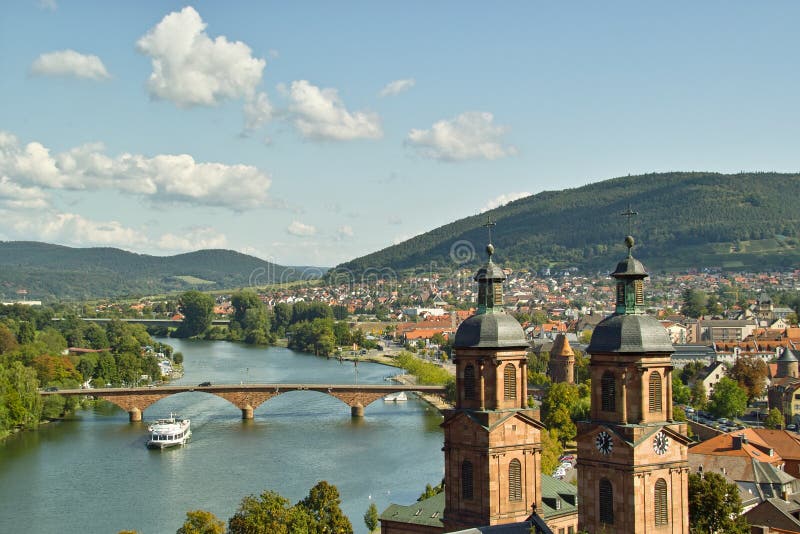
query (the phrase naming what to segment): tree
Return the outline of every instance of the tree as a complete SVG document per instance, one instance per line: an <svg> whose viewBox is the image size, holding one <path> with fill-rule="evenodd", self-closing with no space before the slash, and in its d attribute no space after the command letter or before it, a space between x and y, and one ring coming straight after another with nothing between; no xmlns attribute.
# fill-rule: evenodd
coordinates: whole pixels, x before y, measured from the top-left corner
<svg viewBox="0 0 800 534"><path fill-rule="evenodd" d="M6 353L17 349L18 345L17 339L13 332L9 329L6 325L0 324L0 354Z"/></svg>
<svg viewBox="0 0 800 534"><path fill-rule="evenodd" d="M332 485L325 481L320 481L309 491L309 495L302 501L297 504L306 510L313 519L314 532L333 534L353 534L353 529L349 519L345 516L340 507L341 501L338 490L335 485Z"/></svg>
<svg viewBox="0 0 800 534"><path fill-rule="evenodd" d="M224 534L225 530L225 526L224 522L218 519L213 513L203 510L194 510L186 513L186 519L182 526L177 530L176 534Z"/></svg>
<svg viewBox="0 0 800 534"><path fill-rule="evenodd" d="M696 380L693 384L691 388L691 403L694 408L702 410L706 408L708 402L708 398L704 384L701 380Z"/></svg>
<svg viewBox="0 0 800 534"><path fill-rule="evenodd" d="M228 534L257 534L261 533L290 534L287 524L289 520L289 501L274 491L265 491L259 496L251 495L244 498L236 512L228 521Z"/></svg>
<svg viewBox="0 0 800 534"><path fill-rule="evenodd" d="M732 379L737 381L740 386L744 388L747 393L747 399L748 403L752 402L755 398L762 396L766 387L767 371L767 364L761 359L752 355L747 355L738 357L728 374Z"/></svg>
<svg viewBox="0 0 800 534"><path fill-rule="evenodd" d="M712 394L709 400L709 409L716 417L736 417L743 414L747 406L747 394L744 389L740 387L738 383L727 377L723 377L715 386Z"/></svg>
<svg viewBox="0 0 800 534"><path fill-rule="evenodd" d="M749 526L745 518L741 516L742 506L738 488L735 483L728 482L726 478L716 473L708 472L701 474L689 473L689 514L692 533L709 533L724 532L728 534L749 534Z"/></svg>
<svg viewBox="0 0 800 534"><path fill-rule="evenodd" d="M370 533L377 529L379 522L379 516L378 512L377 507L374 502L372 502L364 516L364 521L365 525Z"/></svg>
<svg viewBox="0 0 800 534"><path fill-rule="evenodd" d="M784 421L783 415L781 413L777 408L773 408L769 410L769 411L764 421L765 428L770 429L783 429Z"/></svg>
<svg viewBox="0 0 800 534"><path fill-rule="evenodd" d="M564 445L575 438L577 430L574 420L584 418L588 405L588 397L582 397L581 392L588 392L589 388L566 383L553 383L542 400L542 420L548 428L554 431L559 441Z"/></svg>
<svg viewBox="0 0 800 534"><path fill-rule="evenodd" d="M546 429L541 432L542 445L541 462L542 473L552 474L560 464L559 459L563 452L563 448L555 431Z"/></svg>
<svg viewBox="0 0 800 534"><path fill-rule="evenodd" d="M677 373L672 373L672 382L673 402L676 404L688 404L691 399L691 391L689 387L683 383Z"/></svg>
<svg viewBox="0 0 800 534"><path fill-rule="evenodd" d="M182 323L175 333L176 337L182 337L186 338L202 335L211 325L213 318L214 299L210 295L194 290L185 292L180 299L181 310L184 316Z"/></svg>
<svg viewBox="0 0 800 534"><path fill-rule="evenodd" d="M708 297L706 293L702 291L693 289L686 289L682 294L683 303L681 309L681 313L686 316L694 318L697 318L703 315L707 312L707 307Z"/></svg>

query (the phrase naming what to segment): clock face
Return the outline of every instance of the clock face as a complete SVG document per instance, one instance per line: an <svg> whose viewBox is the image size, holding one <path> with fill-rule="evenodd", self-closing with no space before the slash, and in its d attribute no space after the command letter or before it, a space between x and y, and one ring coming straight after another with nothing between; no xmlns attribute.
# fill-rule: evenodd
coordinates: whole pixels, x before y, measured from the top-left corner
<svg viewBox="0 0 800 534"><path fill-rule="evenodd" d="M654 438L653 443L653 449L658 455L662 455L666 453L669 447L669 439L663 431L659 431Z"/></svg>
<svg viewBox="0 0 800 534"><path fill-rule="evenodd" d="M601 431L596 437L595 441L595 445L598 451L606 455L610 454L613 448L613 444L611 435L605 431Z"/></svg>

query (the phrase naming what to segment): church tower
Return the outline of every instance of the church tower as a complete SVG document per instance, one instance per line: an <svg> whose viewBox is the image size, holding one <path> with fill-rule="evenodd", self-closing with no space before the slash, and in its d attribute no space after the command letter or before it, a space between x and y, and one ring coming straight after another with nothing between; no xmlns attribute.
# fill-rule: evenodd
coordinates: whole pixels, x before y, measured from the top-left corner
<svg viewBox="0 0 800 534"><path fill-rule="evenodd" d="M571 384L575 383L574 377L575 355L564 333L557 336L550 351L549 369L552 382L556 383L563 382Z"/></svg>
<svg viewBox="0 0 800 534"><path fill-rule="evenodd" d="M491 244L487 246L488 261L473 278L478 284L478 312L463 322L456 332L454 343L454 360L456 367L456 407L446 413L444 422L445 488L444 531L448 532L478 526L495 525L525 521L541 507L541 431L544 427L537 419L538 413L527 408L527 340L518 321L503 311L503 285L506 275L492 260L494 249Z"/></svg>
<svg viewBox="0 0 800 534"><path fill-rule="evenodd" d="M592 534L607 533L688 533L688 441L685 424L674 422L672 410L672 374L671 355L674 351L669 335L658 321L644 313L643 281L648 275L640 261L632 256L633 238L629 236L625 240L628 256L619 263L611 276L616 279L616 312L602 321L594 330L589 347L592 391L591 396L590 421L579 424L577 461L579 530Z"/></svg>

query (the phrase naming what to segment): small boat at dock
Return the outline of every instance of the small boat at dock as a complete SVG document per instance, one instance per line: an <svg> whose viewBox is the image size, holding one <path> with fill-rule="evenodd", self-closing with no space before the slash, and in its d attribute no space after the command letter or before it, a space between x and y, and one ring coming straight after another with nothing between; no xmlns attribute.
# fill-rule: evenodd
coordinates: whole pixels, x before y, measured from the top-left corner
<svg viewBox="0 0 800 534"><path fill-rule="evenodd" d="M405 391L401 392L393 393L384 397L384 402L403 402L409 400Z"/></svg>
<svg viewBox="0 0 800 534"><path fill-rule="evenodd" d="M179 419L175 414L171 414L169 418L159 419L148 427L150 435L147 441L147 447L160 449L185 444L191 436L190 423L190 419Z"/></svg>

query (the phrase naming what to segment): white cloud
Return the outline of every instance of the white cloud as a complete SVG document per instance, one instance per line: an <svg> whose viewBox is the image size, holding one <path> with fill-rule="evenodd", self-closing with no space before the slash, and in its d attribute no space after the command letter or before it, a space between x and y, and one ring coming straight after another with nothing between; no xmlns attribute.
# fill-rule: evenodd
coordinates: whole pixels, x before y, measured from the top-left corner
<svg viewBox="0 0 800 534"><path fill-rule="evenodd" d="M52 11L56 11L57 9L57 4L55 0L39 0L37 3L40 8Z"/></svg>
<svg viewBox="0 0 800 534"><path fill-rule="evenodd" d="M304 237L312 236L316 234L316 227L302 223L298 221L294 221L287 227L287 232L293 235Z"/></svg>
<svg viewBox="0 0 800 534"><path fill-rule="evenodd" d="M24 187L11 181L7 176L0 176L0 205L7 208L16 209L43 209L49 206L49 201L45 192L37 187Z"/></svg>
<svg viewBox="0 0 800 534"><path fill-rule="evenodd" d="M377 114L365 112L349 112L344 106L336 90L331 88L321 89L304 80L292 82L288 95L291 102L289 108L294 124L304 137L319 140L350 140L360 138L376 139L381 138L383 134L380 119Z"/></svg>
<svg viewBox="0 0 800 534"><path fill-rule="evenodd" d="M197 105L214 105L227 98L252 98L261 79L266 62L252 56L250 47L239 41L228 41L224 35L211 39L205 31L206 25L194 8L187 6L179 12L170 13L137 42L137 50L151 58L153 70L148 81L148 89L153 97L168 100L182 107Z"/></svg>
<svg viewBox="0 0 800 534"><path fill-rule="evenodd" d="M354 236L353 228L349 225L343 225L337 229L337 235L339 239L349 238Z"/></svg>
<svg viewBox="0 0 800 534"><path fill-rule="evenodd" d="M186 229L179 234L168 233L161 236L158 241L157 245L159 249L170 251L191 251L203 249L213 249L226 248L228 245L226 236L209 227L195 227Z"/></svg>
<svg viewBox="0 0 800 534"><path fill-rule="evenodd" d="M504 205L509 203L515 200L526 197L531 195L533 193L525 192L519 192L513 193L503 194L489 201L480 211L482 213Z"/></svg>
<svg viewBox="0 0 800 534"><path fill-rule="evenodd" d="M82 54L70 49L41 54L31 65L30 72L35 75L72 77L96 80L108 79L110 76L100 58L95 55Z"/></svg>
<svg viewBox="0 0 800 534"><path fill-rule="evenodd" d="M517 150L512 146L504 146L500 139L508 128L493 125L493 114L486 112L465 112L451 120L442 120L437 122L428 130L413 129L409 132L406 143L412 146L423 156L444 161L459 161L471 159L484 159L493 160L516 154Z"/></svg>
<svg viewBox="0 0 800 534"><path fill-rule="evenodd" d="M270 120L273 114L273 108L266 93L261 92L253 97L246 100L243 111L244 111L245 123L244 127L246 132L257 130Z"/></svg>
<svg viewBox="0 0 800 534"><path fill-rule="evenodd" d="M137 230L126 227L117 221L110 221L100 222L87 219L81 215L69 213L48 213L45 218L39 214L33 216L29 213L25 215L10 216L10 221L12 229L24 238L82 246L95 245L113 245L127 247L145 245L148 241L145 235Z"/></svg>
<svg viewBox="0 0 800 534"><path fill-rule="evenodd" d="M411 78L407 79L396 80L389 83L379 92L379 97L394 96L407 91L414 87L415 83L415 79Z"/></svg>
<svg viewBox="0 0 800 534"><path fill-rule="evenodd" d="M82 190L107 189L145 196L155 201L177 201L200 205L226 207L237 211L265 206L269 200L267 194L271 181L269 176L255 167L247 165L196 162L192 156L186 154L172 155L160 155L150 158L141 155L125 153L113 158L103 154L103 144L86 144L52 156L48 148L37 142L31 142L23 147L12 134L0 131L0 176L7 177L17 185L56 189Z"/></svg>

